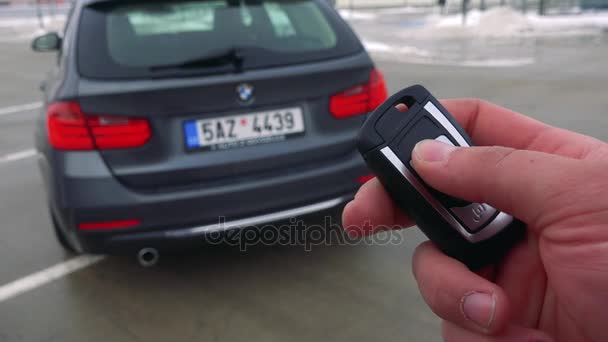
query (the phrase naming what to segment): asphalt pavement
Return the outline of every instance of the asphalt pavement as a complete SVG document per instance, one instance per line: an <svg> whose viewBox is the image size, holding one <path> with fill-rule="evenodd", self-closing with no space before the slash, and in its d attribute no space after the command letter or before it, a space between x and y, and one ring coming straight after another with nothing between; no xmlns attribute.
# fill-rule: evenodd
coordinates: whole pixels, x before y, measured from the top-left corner
<svg viewBox="0 0 608 342"><path fill-rule="evenodd" d="M15 106L29 105L34 108L39 100L38 84L55 59L52 54L35 54L29 51L27 41L0 43L0 142L0 312L0 341L381 341L436 341L440 339L440 324L420 298L410 269L411 253L424 238L414 229L403 232L397 245L318 246L307 252L300 246L257 246L245 252L226 245L202 246L200 251L178 256L161 256L161 263L155 268L141 268L133 258L76 259L77 264L65 267L65 262L75 259L64 252L55 241L45 203L45 198L32 149L32 127L38 111ZM439 97L481 97L523 112L549 123L608 140L606 46L605 39L566 43L536 41L535 56L544 56L539 62L515 67L471 67L408 63L393 55L375 55L379 66L384 72L392 92L412 83L423 83ZM360 36L367 35L363 24L358 28ZM319 222L321 217L310 216L307 222ZM389 39L372 35L369 39Z"/></svg>

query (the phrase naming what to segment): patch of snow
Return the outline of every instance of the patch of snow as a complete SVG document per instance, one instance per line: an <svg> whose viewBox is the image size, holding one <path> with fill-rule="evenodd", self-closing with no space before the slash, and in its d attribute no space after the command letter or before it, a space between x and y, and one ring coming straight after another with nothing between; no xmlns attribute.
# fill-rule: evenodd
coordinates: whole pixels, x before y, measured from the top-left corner
<svg viewBox="0 0 608 342"><path fill-rule="evenodd" d="M41 29L39 19L36 17L20 18L8 18L0 20L0 42L10 42L28 40L50 31L58 31L63 27L65 20L65 15L56 15L52 17L46 16L42 18L43 27Z"/></svg>
<svg viewBox="0 0 608 342"><path fill-rule="evenodd" d="M531 30L531 26L526 17L520 13L506 7L500 7L478 14L479 22L476 30L481 31L478 33L489 36L509 36L529 31Z"/></svg>
<svg viewBox="0 0 608 342"><path fill-rule="evenodd" d="M398 47L397 52L401 54L408 54L415 55L423 57L429 57L432 55L429 51L425 50L412 46L402 46Z"/></svg>
<svg viewBox="0 0 608 342"><path fill-rule="evenodd" d="M429 9L425 7L421 7L403 6L404 7L392 8L385 8L377 10L377 13L384 14L412 14L429 12Z"/></svg>
<svg viewBox="0 0 608 342"><path fill-rule="evenodd" d="M459 60L452 60L435 57L412 56L393 54L384 54L380 53L375 55L376 58L406 63L424 65L457 66L455 67L487 68L509 68L520 67L536 63L534 58L512 58L494 59L490 58L486 59L474 59L458 61Z"/></svg>
<svg viewBox="0 0 608 342"><path fill-rule="evenodd" d="M27 27L34 26L39 27L39 19L36 17L26 17L24 18L4 18L0 20L0 28L6 28ZM66 20L64 15L55 15L54 17L46 16L43 17L42 20L45 25L53 23L62 23Z"/></svg>
<svg viewBox="0 0 608 342"><path fill-rule="evenodd" d="M518 12L506 7L498 7L482 12L478 10L473 10L469 12L464 23L462 15L453 15L441 17L433 16L429 18L429 24L423 29L430 31L426 34L431 33L441 35L451 35L458 36L469 35L493 37L500 37L511 36L531 31L532 27L527 18Z"/></svg>
<svg viewBox="0 0 608 342"><path fill-rule="evenodd" d="M440 16L435 14L428 17L429 22L430 22L432 27L439 28L445 28L462 27L463 25L469 27L473 27L479 25L481 14L482 13L478 10L475 9L468 12L466 17L466 21L463 22L463 16L459 14L457 15Z"/></svg>
<svg viewBox="0 0 608 342"><path fill-rule="evenodd" d="M513 58L511 59L495 59L473 60L467 60L460 62L455 62L454 65L466 66L471 67L516 67L534 64L535 60L532 58Z"/></svg>
<svg viewBox="0 0 608 342"><path fill-rule="evenodd" d="M419 33L424 36L432 35L437 36L463 36L510 37L519 35L528 36L562 35L564 34L571 35L597 33L608 26L608 12L590 13L583 12L578 14L539 16L535 14L525 15L507 7L498 7L482 12L475 10L469 11L464 26L462 14L445 16L432 15L427 17L427 25Z"/></svg>
<svg viewBox="0 0 608 342"><path fill-rule="evenodd" d="M339 12L342 17L347 20L372 20L376 19L377 15L373 13L365 11L361 11L344 9L340 9Z"/></svg>
<svg viewBox="0 0 608 342"><path fill-rule="evenodd" d="M387 44L379 42L369 41L363 40L363 44L368 51L373 52L393 52L395 49L391 46Z"/></svg>
<svg viewBox="0 0 608 342"><path fill-rule="evenodd" d="M496 59L490 58L486 59L454 60L447 59L439 55L434 55L429 51L418 48L413 46L395 45L380 42L364 40L363 43L367 50L375 56L380 58L407 63L433 65L457 66L468 67L499 67L503 68L512 67L519 67L532 64L535 62L534 58L506 58Z"/></svg>
<svg viewBox="0 0 608 342"><path fill-rule="evenodd" d="M429 42L433 40L453 40L460 42L471 40L481 40L482 45L484 39L496 43L513 38L536 38L540 37L553 38L562 38L566 36L597 35L608 28L608 12L580 12L566 14L539 16L533 13L526 15L507 7L498 7L485 11L473 10L468 13L465 26L461 15L449 15L429 14L419 16L422 26L395 26L393 33L382 40L364 40L364 45L376 58L415 64L455 66L463 67L512 68L534 64L536 60L530 52L521 53L518 49L513 55L499 54L495 52L470 54L463 54L442 48L442 44L425 44L426 50L415 46L401 45L401 41L410 41L412 45L416 42ZM397 13L398 9L380 9L369 13L378 15L377 21L385 14Z"/></svg>
<svg viewBox="0 0 608 342"><path fill-rule="evenodd" d="M390 45L385 43L379 42L363 40L363 44L369 52L380 53L394 54L403 55L412 55L424 57L432 56L430 52L413 46L399 45Z"/></svg>
<svg viewBox="0 0 608 342"><path fill-rule="evenodd" d="M597 28L608 28L608 12L584 12L580 14L565 15L539 16L535 14L528 15L527 18L534 27L540 29L555 29L588 28L592 27Z"/></svg>

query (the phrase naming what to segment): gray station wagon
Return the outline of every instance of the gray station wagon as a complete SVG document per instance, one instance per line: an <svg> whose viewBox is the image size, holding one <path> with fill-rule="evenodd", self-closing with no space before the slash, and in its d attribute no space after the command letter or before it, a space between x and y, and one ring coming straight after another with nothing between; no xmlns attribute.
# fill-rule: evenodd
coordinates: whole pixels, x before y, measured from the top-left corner
<svg viewBox="0 0 608 342"><path fill-rule="evenodd" d="M369 173L355 148L355 138L367 114L386 99L386 83L355 34L326 0L101 1L86 0L74 2L63 34L49 33L34 39L34 51L57 51L57 61L43 85L45 106L38 121L35 135L40 167L57 236L65 248L80 253L139 253L140 261L154 264L160 250L216 232L272 223L278 220L336 208L350 199Z"/></svg>

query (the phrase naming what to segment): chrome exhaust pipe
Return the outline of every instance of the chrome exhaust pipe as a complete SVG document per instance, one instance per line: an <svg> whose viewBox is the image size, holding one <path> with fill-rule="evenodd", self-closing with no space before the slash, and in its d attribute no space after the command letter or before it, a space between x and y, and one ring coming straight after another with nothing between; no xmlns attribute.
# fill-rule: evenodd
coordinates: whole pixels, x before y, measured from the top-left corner
<svg viewBox="0 0 608 342"><path fill-rule="evenodd" d="M155 266L158 262L160 257L160 255L157 249L153 248L143 248L138 252L137 257L137 259L139 263L142 267L151 267Z"/></svg>

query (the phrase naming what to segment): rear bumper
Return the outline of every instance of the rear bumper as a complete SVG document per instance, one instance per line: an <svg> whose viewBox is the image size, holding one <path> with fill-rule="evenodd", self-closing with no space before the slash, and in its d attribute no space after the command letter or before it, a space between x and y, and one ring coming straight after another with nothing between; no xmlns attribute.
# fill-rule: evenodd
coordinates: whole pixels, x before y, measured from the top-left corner
<svg viewBox="0 0 608 342"><path fill-rule="evenodd" d="M169 251L173 252L183 250L186 246L191 248L202 247L208 242L217 243L222 235L217 235L233 230L255 227L260 228L268 228L268 225L284 222L293 217L301 218L311 214L322 213L334 215L336 211L354 196L350 195L298 207L231 221L225 221L193 227L171 228L170 227L159 230L144 232L134 232L123 234L115 234L93 233L79 234L78 238L85 251L91 253L114 254L130 254L145 248L152 248L162 251Z"/></svg>
<svg viewBox="0 0 608 342"><path fill-rule="evenodd" d="M211 233L266 224L339 207L353 196L360 185L356 178L369 173L360 156L355 152L323 167L307 169L301 172L213 187L201 187L169 192L138 192L126 187L113 177L98 154L94 152L73 152L67 153L54 151L51 157L54 163L49 163L50 158L46 155L40 158L40 166L49 194L49 200L53 212L70 241L82 252L109 254L131 253L141 248L152 247L159 249L178 247L185 243L199 241L199 238ZM141 219L141 224L135 228L100 231L82 231L77 228L79 223L116 221L130 219Z"/></svg>

